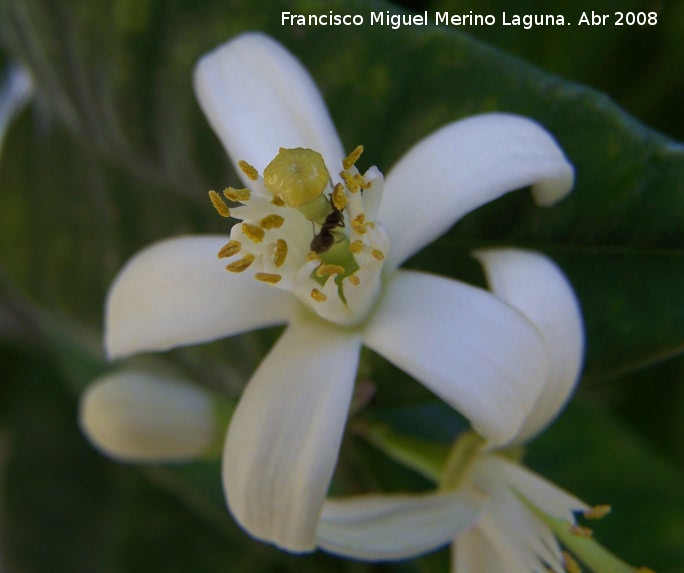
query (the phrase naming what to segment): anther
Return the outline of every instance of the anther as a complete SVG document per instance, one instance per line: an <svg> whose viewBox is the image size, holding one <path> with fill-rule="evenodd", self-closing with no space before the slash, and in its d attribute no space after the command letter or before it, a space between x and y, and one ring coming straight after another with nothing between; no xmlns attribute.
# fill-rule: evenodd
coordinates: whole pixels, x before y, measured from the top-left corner
<svg viewBox="0 0 684 573"><path fill-rule="evenodd" d="M239 241L231 240L219 250L218 255L218 259L224 258L228 258L233 256L239 252L241 248L241 244Z"/></svg>
<svg viewBox="0 0 684 573"><path fill-rule="evenodd" d="M271 284L276 284L280 281L282 277L278 274L271 273L257 272L254 276L257 280Z"/></svg>
<svg viewBox="0 0 684 573"><path fill-rule="evenodd" d="M336 274L341 274L345 271L344 267L338 265L330 264L320 264L316 269L316 274L318 277L322 277L331 275Z"/></svg>
<svg viewBox="0 0 684 573"><path fill-rule="evenodd" d="M265 232L262 228L243 222L241 227L244 235L255 243L260 243L264 240Z"/></svg>
<svg viewBox="0 0 684 573"><path fill-rule="evenodd" d="M340 175L349 191L353 193L357 193L359 191L359 187L358 183L354 177L349 173L345 171L341 171L339 175Z"/></svg>
<svg viewBox="0 0 684 573"><path fill-rule="evenodd" d="M358 276L355 274L353 274L349 276L349 281L353 286L357 286L360 284L360 280Z"/></svg>
<svg viewBox="0 0 684 573"><path fill-rule="evenodd" d="M250 190L246 188L240 189L232 188L230 187L223 190L224 196L229 200L236 202L244 203L248 202L251 196Z"/></svg>
<svg viewBox="0 0 684 573"><path fill-rule="evenodd" d="M324 302L328 299L326 295L315 288L313 288L310 294L311 298L316 301L319 302Z"/></svg>
<svg viewBox="0 0 684 573"><path fill-rule="evenodd" d="M313 251L308 251L306 255L306 261L309 262L313 260L319 260L320 262L321 258L320 255Z"/></svg>
<svg viewBox="0 0 684 573"><path fill-rule="evenodd" d="M363 176L359 174L355 174L355 176L354 177L362 191L365 190L369 189L371 187L371 183L364 180Z"/></svg>
<svg viewBox="0 0 684 573"><path fill-rule="evenodd" d="M332 201L335 208L339 211L343 211L346 206L347 202L346 195L344 191L344 185L341 183L337 183L334 188L332 195Z"/></svg>
<svg viewBox="0 0 684 573"><path fill-rule="evenodd" d="M583 526L577 525L572 525L569 530L571 534L581 537L589 538L593 535L593 531L589 528Z"/></svg>
<svg viewBox="0 0 684 573"><path fill-rule="evenodd" d="M259 223L259 227L265 230L277 229L281 227L284 223L284 219L282 216L275 214L271 214L261 219Z"/></svg>
<svg viewBox="0 0 684 573"><path fill-rule="evenodd" d="M209 193L209 197L214 207L221 216L226 218L230 217L230 211L227 205L216 191L210 189Z"/></svg>
<svg viewBox="0 0 684 573"><path fill-rule="evenodd" d="M343 161L343 166L345 170L349 170L356 162L359 158L363 152L363 146L359 144Z"/></svg>
<svg viewBox="0 0 684 573"><path fill-rule="evenodd" d="M383 261L385 257L383 252L377 249L372 249L371 253L374 258L379 261Z"/></svg>
<svg viewBox="0 0 684 573"><path fill-rule="evenodd" d="M256 181L258 178L258 170L244 160L240 160L238 163L240 170L252 181Z"/></svg>
<svg viewBox="0 0 684 573"><path fill-rule="evenodd" d="M567 573L581 573L581 569L579 565L575 559L567 552L563 551L562 553L563 561L564 568L566 569Z"/></svg>
<svg viewBox="0 0 684 573"><path fill-rule="evenodd" d="M601 519L612 511L611 505L596 505L583 513L583 516L587 519L594 520Z"/></svg>
<svg viewBox="0 0 684 573"><path fill-rule="evenodd" d="M367 232L366 228L367 224L365 221L365 213L360 213L351 221L351 225L354 231L359 234L363 235Z"/></svg>
<svg viewBox="0 0 684 573"><path fill-rule="evenodd" d="M364 247L364 243L360 240L356 240L350 244L349 249L353 254L358 254L362 252Z"/></svg>
<svg viewBox="0 0 684 573"><path fill-rule="evenodd" d="M274 248L273 255L273 262L276 267L281 267L284 263L286 259L288 251L288 245L284 239L278 239Z"/></svg>
<svg viewBox="0 0 684 573"><path fill-rule="evenodd" d="M277 195L275 195L272 200L271 203L276 206L282 207L285 206L285 203L281 197Z"/></svg>
<svg viewBox="0 0 684 573"><path fill-rule="evenodd" d="M226 269L231 272L240 273L244 271L254 262L255 258L253 254L248 254L242 258L226 266Z"/></svg>

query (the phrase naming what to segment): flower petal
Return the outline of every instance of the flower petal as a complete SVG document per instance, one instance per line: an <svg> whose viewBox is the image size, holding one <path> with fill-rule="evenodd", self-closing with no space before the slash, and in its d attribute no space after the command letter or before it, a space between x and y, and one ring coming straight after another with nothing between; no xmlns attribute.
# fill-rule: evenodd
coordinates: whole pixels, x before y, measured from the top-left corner
<svg viewBox="0 0 684 573"><path fill-rule="evenodd" d="M93 445L110 457L129 462L159 462L189 460L207 454L218 434L223 432L223 427L218 427L215 417L212 397L200 388L180 380L136 371L119 371L102 376L94 381L81 396L79 422L82 429Z"/></svg>
<svg viewBox="0 0 684 573"><path fill-rule="evenodd" d="M322 154L330 170L341 164L344 153L333 123L321 95L312 78L296 58L276 41L261 33L245 33L226 43L201 58L195 69L194 82L197 98L208 120L236 166L239 160L245 160L260 171L276 156L280 147L292 148L299 147L311 148ZM250 182L243 177L246 185Z"/></svg>
<svg viewBox="0 0 684 573"><path fill-rule="evenodd" d="M228 504L236 520L252 535L291 551L308 551L314 549L316 527L336 461L353 389L360 347L360 335L353 331L341 329L308 314L293 321L250 380L241 398L229 428L223 458L223 478Z"/></svg>
<svg viewBox="0 0 684 573"><path fill-rule="evenodd" d="M247 274L239 275L226 271L223 264L216 258L218 250L228 241L228 237L212 236L193 237L187 236L158 242L138 253L121 270L110 288L105 308L105 347L110 359L142 351L165 350L176 346L207 341L253 329L286 322L295 304L290 294L258 282Z"/></svg>
<svg viewBox="0 0 684 573"><path fill-rule="evenodd" d="M342 556L370 560L394 560L417 556L447 544L462 530L471 526L487 500L465 491L460 493L443 492L415 495L371 495L326 501L317 532L318 545L325 550Z"/></svg>
<svg viewBox="0 0 684 573"><path fill-rule="evenodd" d="M510 191L530 185L535 199L540 205L548 206L563 198L571 189L574 179L573 169L550 134L536 122L523 117L500 113L493 113L472 117L447 125L421 141L402 157L385 178L385 191L378 218L387 228L392 239L392 250L386 263L388 269L397 267L406 259L444 233L464 215Z"/></svg>
<svg viewBox="0 0 684 573"><path fill-rule="evenodd" d="M555 418L574 388L581 368L584 345L584 339L581 312L571 285L556 264L542 254L518 249L492 249L478 251L473 254L484 266L492 291L498 296L524 313L535 325L547 343L549 355L549 378L536 405L516 438L516 442L525 442Z"/></svg>
<svg viewBox="0 0 684 573"><path fill-rule="evenodd" d="M548 372L546 345L533 325L514 309L486 291L442 277L411 271L398 271L386 286L377 308L366 329L364 343L419 380L436 394L465 415L476 430L493 444L503 444L515 435L536 401Z"/></svg>
<svg viewBox="0 0 684 573"><path fill-rule="evenodd" d="M19 64L12 64L6 67L7 71L6 77L0 86L0 159L2 156L2 149L5 136L11 125L14 119L22 110L31 98L34 90L33 81L27 69Z"/></svg>

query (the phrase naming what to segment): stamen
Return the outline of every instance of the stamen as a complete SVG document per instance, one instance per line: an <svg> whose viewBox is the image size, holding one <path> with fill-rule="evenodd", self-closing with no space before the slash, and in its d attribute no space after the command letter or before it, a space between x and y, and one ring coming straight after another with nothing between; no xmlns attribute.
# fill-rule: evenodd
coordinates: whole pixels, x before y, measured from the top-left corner
<svg viewBox="0 0 684 573"><path fill-rule="evenodd" d="M605 505L597 505L588 510L583 513L583 516L587 519L594 520L601 519L612 511L611 505L603 504Z"/></svg>
<svg viewBox="0 0 684 573"><path fill-rule="evenodd" d="M313 251L308 251L306 255L306 259L308 263L309 262L313 260L321 260L321 258L318 254Z"/></svg>
<svg viewBox="0 0 684 573"><path fill-rule="evenodd" d="M356 162L362 154L364 149L362 145L358 145L343 161L343 166L345 170L349 170Z"/></svg>
<svg viewBox="0 0 684 573"><path fill-rule="evenodd" d="M271 203L274 205L281 207L285 206L285 203L281 197L277 195L275 195L272 200Z"/></svg>
<svg viewBox="0 0 684 573"><path fill-rule="evenodd" d="M208 193L213 206L221 216L226 218L230 217L230 211L227 205L216 191L210 190Z"/></svg>
<svg viewBox="0 0 684 573"><path fill-rule="evenodd" d="M355 174L355 178L358 184L362 191L368 189L372 186L370 182L366 182L361 174Z"/></svg>
<svg viewBox="0 0 684 573"><path fill-rule="evenodd" d="M349 249L353 254L358 254L362 252L363 251L364 245L362 241L358 240L357 240L350 244Z"/></svg>
<svg viewBox="0 0 684 573"><path fill-rule="evenodd" d="M563 563L564 567L568 573L582 573L581 569L579 565L575 559L568 553L562 550Z"/></svg>
<svg viewBox="0 0 684 573"><path fill-rule="evenodd" d="M241 249L241 244L239 241L231 240L219 250L218 255L218 259L224 258L228 258L233 256L238 253Z"/></svg>
<svg viewBox="0 0 684 573"><path fill-rule="evenodd" d="M245 203L249 201L251 194L250 190L246 188L240 189L230 187L223 190L223 195L229 200L236 202Z"/></svg>
<svg viewBox="0 0 684 573"><path fill-rule="evenodd" d="M349 173L345 171L341 171L339 175L340 175L349 191L353 193L357 193L359 191L359 187L358 183L354 177Z"/></svg>
<svg viewBox="0 0 684 573"><path fill-rule="evenodd" d="M244 160L240 160L238 163L240 170L252 181L256 181L258 178L258 170Z"/></svg>
<svg viewBox="0 0 684 573"><path fill-rule="evenodd" d="M255 243L261 243L265 235L265 231L261 228L251 224L242 222L242 230L243 234Z"/></svg>
<svg viewBox="0 0 684 573"><path fill-rule="evenodd" d="M288 251L288 245L284 239L278 239L274 248L273 257L273 262L276 267L281 267L284 263L286 259Z"/></svg>
<svg viewBox="0 0 684 573"><path fill-rule="evenodd" d="M275 214L270 214L260 220L259 227L266 230L277 229L281 227L284 223L284 219L282 216Z"/></svg>
<svg viewBox="0 0 684 573"><path fill-rule="evenodd" d="M316 301L319 302L324 302L327 300L327 296L315 288L313 288L310 294L311 298Z"/></svg>
<svg viewBox="0 0 684 573"><path fill-rule="evenodd" d="M336 274L341 274L345 271L344 267L338 265L330 264L320 264L316 270L316 274L318 277L322 277L331 275Z"/></svg>
<svg viewBox="0 0 684 573"><path fill-rule="evenodd" d="M344 191L344 185L341 183L337 183L334 188L332 195L332 201L335 208L340 211L343 211L346 206L347 202L346 195Z"/></svg>
<svg viewBox="0 0 684 573"><path fill-rule="evenodd" d="M253 263L256 258L251 253L246 255L242 258L226 266L226 269L231 272L240 273L246 270Z"/></svg>
<svg viewBox="0 0 684 573"><path fill-rule="evenodd" d="M577 536L589 538L593 535L593 531L589 528L582 526L578 525L574 525L569 528L570 533Z"/></svg>
<svg viewBox="0 0 684 573"><path fill-rule="evenodd" d="M351 222L351 227L352 225L353 230L362 235L368 232L366 228L367 224L365 221L365 214L361 213L354 218Z"/></svg>
<svg viewBox="0 0 684 573"><path fill-rule="evenodd" d="M276 284L280 281L282 277L278 274L270 273L259 272L254 275L257 280L271 284Z"/></svg>
<svg viewBox="0 0 684 573"><path fill-rule="evenodd" d="M385 257L383 252L377 249L372 249L371 253L374 258L379 261L383 261Z"/></svg>
<svg viewBox="0 0 684 573"><path fill-rule="evenodd" d="M349 276L349 281L353 286L357 286L360 284L360 280L358 276L355 274L353 274Z"/></svg>

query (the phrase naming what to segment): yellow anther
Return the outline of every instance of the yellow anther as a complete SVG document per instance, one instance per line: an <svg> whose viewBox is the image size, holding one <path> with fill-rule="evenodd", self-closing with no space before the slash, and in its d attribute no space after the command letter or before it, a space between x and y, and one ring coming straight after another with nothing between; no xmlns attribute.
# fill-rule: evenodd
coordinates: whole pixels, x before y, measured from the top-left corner
<svg viewBox="0 0 684 573"><path fill-rule="evenodd" d="M385 257L383 252L377 249L373 249L371 252L372 256L379 261L383 261Z"/></svg>
<svg viewBox="0 0 684 573"><path fill-rule="evenodd" d="M583 526L577 525L572 525L569 530L571 534L581 537L589 538L593 535L593 531L589 528Z"/></svg>
<svg viewBox="0 0 684 573"><path fill-rule="evenodd" d="M360 280L356 274L353 274L349 276L349 281L353 286L357 286L360 284Z"/></svg>
<svg viewBox="0 0 684 573"><path fill-rule="evenodd" d="M363 176L359 174L355 174L355 176L354 177L362 191L370 188L371 187L371 183L364 180Z"/></svg>
<svg viewBox="0 0 684 573"><path fill-rule="evenodd" d="M275 195L272 200L271 203L277 206L281 207L285 206L285 202L283 200L280 196Z"/></svg>
<svg viewBox="0 0 684 573"><path fill-rule="evenodd" d="M611 505L597 505L586 511L583 514L584 518L592 520L601 519L612 511Z"/></svg>
<svg viewBox="0 0 684 573"><path fill-rule="evenodd" d="M358 254L362 252L364 247L364 243L360 240L356 240L350 244L349 249L353 254Z"/></svg>
<svg viewBox="0 0 684 573"><path fill-rule="evenodd" d="M275 214L271 214L261 219L259 223L259 227L266 230L277 229L281 227L284 223L284 219L282 216Z"/></svg>
<svg viewBox="0 0 684 573"><path fill-rule="evenodd" d="M324 302L328 299L326 295L315 288L313 288L310 294L311 298L316 301L319 302Z"/></svg>
<svg viewBox="0 0 684 573"><path fill-rule="evenodd" d="M242 258L226 266L226 269L231 272L240 273L244 271L254 262L255 258L253 254L247 254Z"/></svg>
<svg viewBox="0 0 684 573"><path fill-rule="evenodd" d="M265 235L265 231L261 228L251 224L247 223L242 223L242 231L244 235L255 243L261 243L263 240Z"/></svg>
<svg viewBox="0 0 684 573"><path fill-rule="evenodd" d="M249 201L251 194L250 190L246 188L240 189L230 187L223 190L223 195L229 200L236 202L245 203Z"/></svg>
<svg viewBox="0 0 684 573"><path fill-rule="evenodd" d="M343 161L343 166L345 170L349 170L356 162L363 152L363 146L359 144Z"/></svg>
<svg viewBox="0 0 684 573"><path fill-rule="evenodd" d="M227 205L216 191L210 189L209 193L209 197L214 207L217 211L222 217L230 217L230 211Z"/></svg>
<svg viewBox="0 0 684 573"><path fill-rule="evenodd" d="M335 208L340 211L343 211L346 206L347 202L346 195L344 191L344 185L341 183L337 183L334 188L332 195L332 201Z"/></svg>
<svg viewBox="0 0 684 573"><path fill-rule="evenodd" d="M286 259L288 251L288 245L284 239L278 239L274 248L273 255L273 262L276 267L281 267L284 263Z"/></svg>
<svg viewBox="0 0 684 573"><path fill-rule="evenodd" d="M341 274L345 271L344 267L338 265L330 264L320 264L316 270L316 274L318 277L322 277L331 275L336 274Z"/></svg>
<svg viewBox="0 0 684 573"><path fill-rule="evenodd" d="M563 561L564 568L566 569L567 573L583 573L579 565L575 559L567 552L563 551L562 553Z"/></svg>
<svg viewBox="0 0 684 573"><path fill-rule="evenodd" d="M321 258L318 254L313 251L308 251L306 255L306 258L307 262L314 260L321 260Z"/></svg>
<svg viewBox="0 0 684 573"><path fill-rule="evenodd" d="M252 181L256 181L258 178L258 170L244 160L240 160L238 163L240 170Z"/></svg>
<svg viewBox="0 0 684 573"><path fill-rule="evenodd" d="M231 240L219 250L218 255L218 259L224 258L228 258L233 256L239 252L241 248L241 244L239 241Z"/></svg>
<svg viewBox="0 0 684 573"><path fill-rule="evenodd" d="M301 148L289 149L281 148L278 154L264 170L264 183L266 187L273 195L278 196L289 206L296 208L311 202L320 196L328 184L330 177L321 154L310 149Z"/></svg>
<svg viewBox="0 0 684 573"><path fill-rule="evenodd" d="M361 213L354 218L351 222L352 229L357 233L362 235L367 232L366 226L367 228L367 224L365 221L365 214Z"/></svg>
<svg viewBox="0 0 684 573"><path fill-rule="evenodd" d="M339 175L340 175L349 191L356 194L359 190L359 186L357 180L349 173L345 171L341 171Z"/></svg>
<svg viewBox="0 0 684 573"><path fill-rule="evenodd" d="M282 277L278 274L271 273L257 272L254 276L257 280L271 284L276 284L280 281Z"/></svg>
<svg viewBox="0 0 684 573"><path fill-rule="evenodd" d="M656 572L652 569L648 567L642 566L637 571L637 573L654 573Z"/></svg>

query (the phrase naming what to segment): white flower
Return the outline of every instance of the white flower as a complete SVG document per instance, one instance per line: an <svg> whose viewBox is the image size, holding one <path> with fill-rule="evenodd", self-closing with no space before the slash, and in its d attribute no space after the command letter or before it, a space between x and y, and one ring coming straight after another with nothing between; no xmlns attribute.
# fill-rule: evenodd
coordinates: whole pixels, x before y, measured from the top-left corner
<svg viewBox="0 0 684 573"><path fill-rule="evenodd" d="M259 33L241 35L200 59L194 75L199 102L238 170L248 190L227 190L227 196L245 203L233 211L252 225L235 225L230 238L215 236L181 237L154 244L131 259L113 283L106 305L106 348L110 358L202 342L272 325L289 325L249 381L229 427L223 457L223 481L228 504L237 521L254 536L296 552L314 549L316 525L336 461L354 384L361 345L366 345L410 374L470 419L474 427L494 444L508 441L519 429L537 399L547 375L547 348L536 328L513 307L485 291L454 280L397 268L401 263L449 229L461 216L513 189L531 185L536 202L548 206L569 193L574 172L551 136L533 121L507 114L489 114L449 124L419 143L383 178L375 167L361 176L345 155L320 93L302 65L278 43ZM331 227L335 245L325 265L343 268L311 278L319 262L308 255L314 235L320 234L334 206L344 215L345 227ZM325 184L313 215L298 204L299 196L287 204L279 185L286 170L303 173L305 190ZM304 160L275 168L275 182L262 176L281 148L303 151ZM319 178L321 168L308 150L318 151L333 182ZM229 273L215 255L233 257ZM224 214L226 207L215 193L211 199ZM342 190L328 194L344 178Z"/></svg>
<svg viewBox="0 0 684 573"><path fill-rule="evenodd" d="M401 559L428 551L452 541L452 568L459 573L501 572L524 573L564 572L564 557L550 528L534 511L575 524L573 512L590 510L586 504L535 474L507 456L504 447L493 449L475 434L466 434L456 444L439 477L440 490L417 497L408 495L374 495L328 501L324 506L318 532L319 546L334 553L371 560ZM508 447L519 445L538 433L555 417L571 394L581 366L584 340L580 312L571 288L558 268L542 255L514 249L480 251L476 256L484 264L492 291L522 312L537 326L549 348L550 364L548 378L537 403ZM390 530L386 525L389 520L395 524ZM422 523L430 523L430 529L425 529Z"/></svg>

